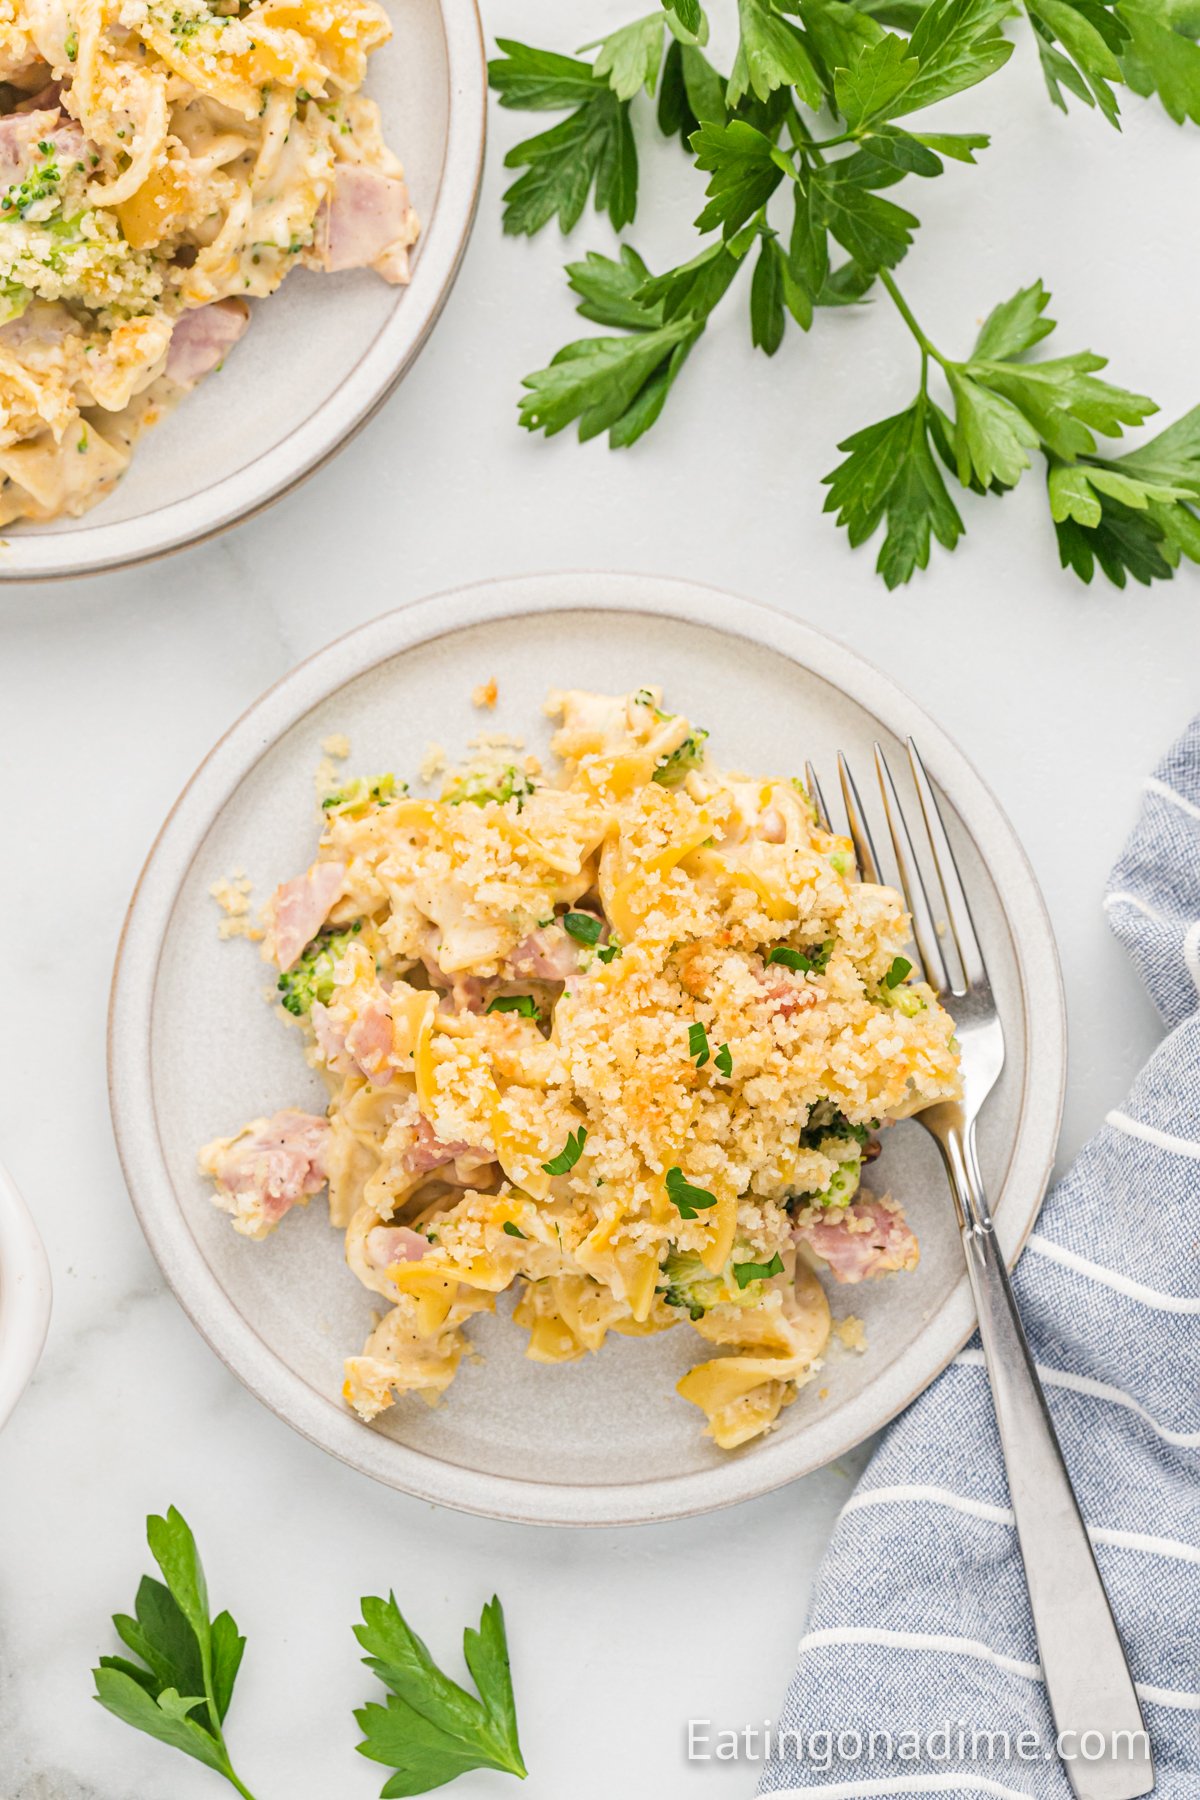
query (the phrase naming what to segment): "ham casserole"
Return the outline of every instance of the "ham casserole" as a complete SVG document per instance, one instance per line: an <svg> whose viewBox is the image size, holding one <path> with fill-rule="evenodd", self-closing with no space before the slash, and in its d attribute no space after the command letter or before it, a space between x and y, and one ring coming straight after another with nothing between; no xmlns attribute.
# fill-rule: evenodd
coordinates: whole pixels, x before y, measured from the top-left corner
<svg viewBox="0 0 1200 1800"><path fill-rule="evenodd" d="M367 1420L409 1395L433 1402L448 1388L469 1345L464 1326L508 1289L535 1361L562 1364L599 1349L609 1331L640 1337L679 1326L696 1334L705 1356L678 1384L723 1449L763 1434L819 1367L832 1326L822 1275L843 1284L915 1267L918 1246L898 1204L859 1185L882 1125L959 1091L953 1022L903 956L909 921L896 891L859 880L849 841L822 830L808 795L795 780L726 774L709 761L704 732L664 707L658 688L612 697L577 691L551 694L556 769L549 775L511 739L485 738L435 799L413 797L391 774L347 781L325 796L317 860L278 889L266 910L264 952L275 965L282 1017L297 1026L330 1094L326 1115L284 1110L206 1146L200 1164L238 1232L260 1240L323 1188L351 1270L385 1308L360 1354L345 1363L345 1399ZM842 1342L861 1348L858 1321L842 1321Z"/></svg>
<svg viewBox="0 0 1200 1800"><path fill-rule="evenodd" d="M358 93L370 54L391 35L387 14L372 0L9 0L0 10L0 453L0 524L81 514L109 492L127 465L136 436L222 362L250 321L247 299L269 295L296 265L327 272L370 266L389 282L404 283L418 227L398 160L384 144L377 107Z"/></svg>

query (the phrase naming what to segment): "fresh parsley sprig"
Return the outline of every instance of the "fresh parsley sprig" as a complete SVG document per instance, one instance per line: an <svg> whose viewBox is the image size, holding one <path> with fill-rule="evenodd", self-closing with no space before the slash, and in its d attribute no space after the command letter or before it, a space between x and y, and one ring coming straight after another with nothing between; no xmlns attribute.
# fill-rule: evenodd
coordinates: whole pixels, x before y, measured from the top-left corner
<svg viewBox="0 0 1200 1800"><path fill-rule="evenodd" d="M490 74L503 106L572 111L559 127L512 149L507 162L528 171L506 193L506 230L535 232L554 216L569 231L592 193L619 231L635 217L638 163L632 122L641 91L653 96L659 131L679 139L707 180L697 255L657 275L629 243L614 258L594 252L566 267L580 314L609 334L574 340L523 382L519 422L551 437L574 424L582 441L607 433L612 448L630 447L654 425L711 318L746 270L752 344L774 356L793 325L808 333L820 310L855 304L876 289L898 309L921 349L920 389L912 406L846 440L827 503L857 545L888 521L878 569L893 587L927 566L933 539L952 550L965 531L942 470L978 493L1007 491L1038 452L1046 458L1051 512L1063 565L1089 581L1097 566L1118 585L1170 576L1183 556L1196 558L1195 416L1118 460L1098 445L1156 411L1152 402L1094 379L1104 360L1091 354L1031 363L1026 354L1051 328L1040 282L997 311L1009 334L985 332L964 363L942 356L915 321L893 273L911 248L920 220L887 192L909 178L932 180L988 146L985 134L920 130L924 109L993 76L1012 55L1002 28L1013 8L999 0L738 0L739 46L728 76L706 57L707 20L697 0L664 0L661 8L598 40L590 63L504 40ZM1024 0L1054 100L1070 93L1117 119L1116 83L1158 94L1174 119L1200 118L1200 7L1163 0ZM946 377L950 409L929 392L931 368Z"/></svg>
<svg viewBox="0 0 1200 1800"><path fill-rule="evenodd" d="M1141 448L1116 458L1100 454L1096 437L1117 438L1157 410L1154 401L1097 378L1106 360L1087 351L1033 362L1027 353L1056 328L1045 312L1050 296L1040 282L1020 291L989 313L968 359L954 362L931 344L889 276L884 278L921 351L920 387L912 406L842 441L846 459L824 479L830 490L826 505L858 545L887 524L877 566L890 588L927 565L932 536L951 550L965 529L947 489L942 467L977 494L1002 493L1016 485L1037 451L1045 458L1049 504L1062 564L1090 582L1097 563L1112 583L1123 588L1129 575L1143 583L1171 576L1183 556L1200 562L1200 407ZM941 368L953 411L946 412L929 393L932 366Z"/></svg>
<svg viewBox="0 0 1200 1800"><path fill-rule="evenodd" d="M363 1660L389 1691L384 1704L371 1702L354 1713L363 1737L358 1753L395 1771L381 1791L381 1800L426 1793L473 1769L491 1768L525 1778L527 1771L521 1755L503 1612L496 1596L484 1606L478 1629L467 1627L463 1634L464 1658L478 1693L472 1694L444 1673L403 1617L393 1594L386 1600L372 1596L362 1599L363 1622L354 1632L365 1653Z"/></svg>
<svg viewBox="0 0 1200 1800"><path fill-rule="evenodd" d="M211 1619L204 1571L192 1532L180 1513L172 1506L165 1517L153 1515L147 1519L147 1541L165 1582L146 1576L139 1585L133 1615L117 1614L112 1621L119 1637L137 1660L111 1655L101 1656L93 1674L98 1702L125 1723L179 1750L222 1775L243 1800L254 1799L233 1768L222 1731L246 1642L227 1610Z"/></svg>

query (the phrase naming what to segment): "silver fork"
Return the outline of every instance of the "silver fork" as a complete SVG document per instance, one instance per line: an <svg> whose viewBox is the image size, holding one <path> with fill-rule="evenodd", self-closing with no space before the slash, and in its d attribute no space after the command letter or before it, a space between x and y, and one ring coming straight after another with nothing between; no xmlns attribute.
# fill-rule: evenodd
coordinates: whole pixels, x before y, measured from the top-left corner
<svg viewBox="0 0 1200 1800"><path fill-rule="evenodd" d="M926 834L961 972L951 974L892 775L878 742L874 756L884 810L923 975L953 1017L961 1053L962 1099L931 1104L915 1116L938 1144L949 1177L977 1311L1048 1700L1061 1745L1070 1758L1063 1763L1077 1800L1133 1800L1154 1790L1154 1768L1135 1687L1023 1330L995 1232L976 1152L975 1122L1004 1065L1003 1030L962 882L931 784L911 738L908 753ZM872 883L883 879L861 799L846 758L839 752L840 785L861 876ZM1101 1733L1107 1746L1104 1759L1080 1760L1083 1733ZM831 822L812 764L807 764L808 789L824 828Z"/></svg>

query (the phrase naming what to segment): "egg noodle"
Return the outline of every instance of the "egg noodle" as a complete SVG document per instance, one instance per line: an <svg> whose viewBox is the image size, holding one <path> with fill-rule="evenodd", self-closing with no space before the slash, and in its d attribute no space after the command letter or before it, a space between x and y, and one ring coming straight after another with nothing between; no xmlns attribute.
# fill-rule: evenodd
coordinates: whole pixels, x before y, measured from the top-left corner
<svg viewBox="0 0 1200 1800"><path fill-rule="evenodd" d="M377 107L358 93L370 54L391 36L387 14L372 0L0 0L0 523L80 514L108 494L126 467L136 435L220 363L248 323L247 298L267 296L296 265L327 271L370 265L392 283L408 280L408 252L419 231L399 162L383 142Z"/></svg>
<svg viewBox="0 0 1200 1800"><path fill-rule="evenodd" d="M548 699L557 769L550 777L509 738L482 739L436 800L413 798L391 775L350 781L326 797L318 860L268 904L265 953L277 963L284 1016L298 1022L331 1094L326 1117L286 1110L205 1147L200 1162L239 1232L261 1239L291 1207L324 1187L352 1270L388 1307L345 1373L345 1398L367 1420L410 1393L433 1403L450 1384L468 1347L463 1325L509 1288L534 1361L560 1364L599 1349L610 1331L635 1337L690 1326L709 1353L677 1385L725 1449L763 1433L820 1366L832 1319L817 1269L844 1283L915 1265L918 1247L897 1205L858 1188L878 1127L959 1090L953 1022L903 958L909 923L898 893L857 879L850 841L825 831L797 781L721 773L709 763L704 734L648 688L623 697L557 691Z"/></svg>

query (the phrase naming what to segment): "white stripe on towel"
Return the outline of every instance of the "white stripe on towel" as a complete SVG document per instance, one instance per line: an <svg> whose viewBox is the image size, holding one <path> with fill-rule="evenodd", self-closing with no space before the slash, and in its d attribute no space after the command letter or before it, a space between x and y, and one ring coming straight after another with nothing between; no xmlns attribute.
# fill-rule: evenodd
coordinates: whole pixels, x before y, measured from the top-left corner
<svg viewBox="0 0 1200 1800"><path fill-rule="evenodd" d="M1131 1396L1116 1388L1090 1377L1079 1376L1064 1370L1051 1369L1039 1363L1035 1365L1043 1385L1055 1386L1108 1401L1134 1412L1164 1441L1178 1447L1200 1448L1200 1432L1182 1433L1174 1431L1160 1423ZM957 1365L986 1368L982 1350L970 1348L961 1352L954 1360Z"/></svg>
<svg viewBox="0 0 1200 1800"><path fill-rule="evenodd" d="M1167 784L1156 777L1148 777L1144 783L1145 791L1162 797L1190 816L1200 819L1200 807L1185 798Z"/></svg>
<svg viewBox="0 0 1200 1800"><path fill-rule="evenodd" d="M1119 903L1131 906L1153 922L1167 927L1172 922L1133 892L1114 890L1105 896L1102 904L1106 910Z"/></svg>
<svg viewBox="0 0 1200 1800"><path fill-rule="evenodd" d="M1200 1160L1200 1142L1178 1137L1131 1117L1115 1108L1106 1115L1106 1122L1112 1127L1130 1136L1152 1144L1171 1153Z"/></svg>
<svg viewBox="0 0 1200 1800"><path fill-rule="evenodd" d="M1184 939L1184 957L1194 984L1200 994L1200 919L1189 926Z"/></svg>
<svg viewBox="0 0 1200 1800"><path fill-rule="evenodd" d="M848 1626L814 1631L801 1638L798 1648L801 1653L815 1648L861 1645L931 1651L967 1657L987 1662L1004 1671L1031 1681L1042 1681L1042 1672L1038 1664L1007 1656L994 1650L982 1641L943 1634L898 1631L890 1628Z"/></svg>
<svg viewBox="0 0 1200 1800"><path fill-rule="evenodd" d="M1127 1295L1147 1306L1164 1312L1200 1315L1200 1298L1169 1295L1144 1285L1127 1276L1099 1265L1055 1243L1035 1231L1027 1239L1028 1249L1105 1286Z"/></svg>
<svg viewBox="0 0 1200 1800"><path fill-rule="evenodd" d="M799 1654L816 1648L867 1645L957 1655L986 1662L1003 1671L1040 1684L1043 1679L1040 1665L999 1653L981 1641L942 1634L898 1631L890 1628L848 1626L814 1631L803 1635L798 1646ZM1200 1710L1200 1694L1160 1688L1145 1683L1135 1683L1136 1692L1142 1699L1178 1710Z"/></svg>
<svg viewBox="0 0 1200 1800"><path fill-rule="evenodd" d="M933 1485L915 1484L882 1487L857 1493L843 1506L841 1516L876 1505L914 1503L937 1505L1010 1528L1016 1524L1011 1509L982 1501ZM1121 1529L1088 1526L1088 1534L1093 1542L1140 1551L1200 1565L1200 1548L1184 1542Z"/></svg>

